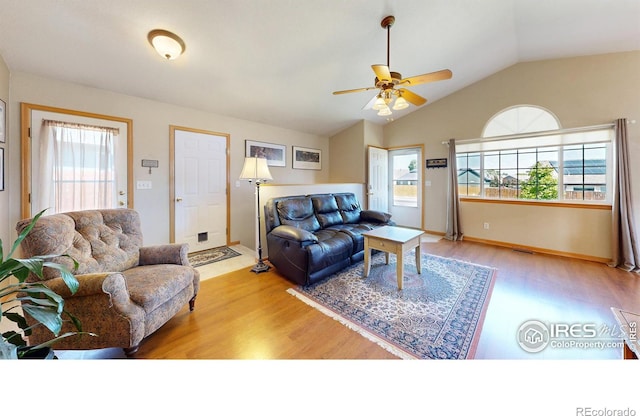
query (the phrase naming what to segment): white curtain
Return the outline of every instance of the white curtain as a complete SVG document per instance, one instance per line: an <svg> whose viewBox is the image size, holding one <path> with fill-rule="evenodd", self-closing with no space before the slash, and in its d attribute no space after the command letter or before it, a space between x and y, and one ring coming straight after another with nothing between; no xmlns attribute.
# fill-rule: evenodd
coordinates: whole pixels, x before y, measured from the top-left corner
<svg viewBox="0 0 640 416"><path fill-rule="evenodd" d="M448 144L449 148L449 167L448 171L449 175L448 185L447 206L447 218L445 238L454 241L463 239L463 234L460 216L460 206L458 186L458 174L457 167L456 146L455 139L451 139Z"/></svg>
<svg viewBox="0 0 640 416"><path fill-rule="evenodd" d="M116 192L115 143L119 129L48 120L43 120L40 141L40 168L39 187L33 192L39 192L36 199L38 206L33 207L33 214L47 208L46 214L90 209L115 208L117 199Z"/></svg>
<svg viewBox="0 0 640 416"><path fill-rule="evenodd" d="M615 154L616 167L615 176L615 188L613 197L612 252L612 261L610 265L628 271L640 272L640 254L635 227L634 208L632 204L631 189L631 178L629 160L629 146L627 132L626 119L619 119L616 121Z"/></svg>

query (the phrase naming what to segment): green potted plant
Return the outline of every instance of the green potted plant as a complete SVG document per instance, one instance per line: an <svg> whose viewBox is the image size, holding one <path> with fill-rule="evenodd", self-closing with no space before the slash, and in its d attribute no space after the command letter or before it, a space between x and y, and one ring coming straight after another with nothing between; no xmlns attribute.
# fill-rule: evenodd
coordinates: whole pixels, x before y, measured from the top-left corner
<svg viewBox="0 0 640 416"><path fill-rule="evenodd" d="M0 239L0 303L1 311L0 320L8 320L17 324L18 331L10 330L1 334L2 338L0 345L0 359L41 358L53 358L51 347L57 340L70 336L76 335L82 331L80 322L73 316L64 310L64 299L42 283L26 281L31 272L43 280L43 268L54 268L58 270L66 285L73 295L77 290L79 285L77 280L70 270L64 266L47 260L58 255L36 256L26 259L12 258L13 254L27 234L31 231L38 219L45 211L41 211L19 235L6 259L3 254L2 241ZM33 346L28 346L25 338L29 336L32 328L38 325L45 325L56 337L47 342ZM63 315L68 317L72 322L79 332L71 332L60 335L63 323ZM29 326L24 316L18 313L20 306L24 314L29 314L36 322L35 326ZM78 263L72 258L75 268L79 267ZM11 277L15 278L18 282L10 282Z"/></svg>

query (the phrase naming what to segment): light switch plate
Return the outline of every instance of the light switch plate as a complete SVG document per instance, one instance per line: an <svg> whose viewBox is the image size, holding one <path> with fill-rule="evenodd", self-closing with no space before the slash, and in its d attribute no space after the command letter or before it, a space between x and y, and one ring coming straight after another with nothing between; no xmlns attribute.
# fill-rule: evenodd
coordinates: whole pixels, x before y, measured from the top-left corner
<svg viewBox="0 0 640 416"><path fill-rule="evenodd" d="M148 180L143 180L145 181L140 180L138 181L137 182L137 189L139 190L143 190L152 189L152 181Z"/></svg>

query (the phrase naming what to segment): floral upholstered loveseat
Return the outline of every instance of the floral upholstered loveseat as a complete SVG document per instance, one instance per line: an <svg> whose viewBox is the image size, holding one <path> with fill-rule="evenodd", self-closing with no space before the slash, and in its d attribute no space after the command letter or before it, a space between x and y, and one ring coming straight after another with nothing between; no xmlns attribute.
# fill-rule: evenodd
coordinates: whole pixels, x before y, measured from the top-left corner
<svg viewBox="0 0 640 416"><path fill-rule="evenodd" d="M64 264L72 271L74 263L65 254L79 262L79 268L73 272L79 282L79 290L72 296L55 269L44 268L45 284L65 298L65 309L80 320L83 331L95 333L96 337L83 335L65 338L57 342L54 347L61 350L121 347L128 357L137 351L141 341L161 327L188 303L192 312L199 287L199 272L188 264L188 244L170 244L144 247L139 214L130 208L69 212L40 217L21 245L25 257L54 254L53 261ZM41 326L34 329L29 338L29 345L42 343L54 336ZM16 228L19 233L28 226L31 219L19 221ZM62 333L77 330L71 323L65 323Z"/></svg>

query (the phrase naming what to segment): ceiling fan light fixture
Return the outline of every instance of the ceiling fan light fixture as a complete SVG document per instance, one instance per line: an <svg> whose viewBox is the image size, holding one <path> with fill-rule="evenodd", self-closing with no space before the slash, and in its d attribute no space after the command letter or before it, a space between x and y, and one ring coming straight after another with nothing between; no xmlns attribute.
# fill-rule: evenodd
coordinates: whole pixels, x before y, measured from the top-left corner
<svg viewBox="0 0 640 416"><path fill-rule="evenodd" d="M392 114L391 110L386 104L385 107L379 110L377 114L379 116L388 116Z"/></svg>
<svg viewBox="0 0 640 416"><path fill-rule="evenodd" d="M384 108L388 108L387 102L383 99L381 95L379 94L372 107L375 110L383 110Z"/></svg>
<svg viewBox="0 0 640 416"><path fill-rule="evenodd" d="M397 96L399 97L396 99L394 104L392 108L394 109L392 110L400 110L405 109L409 107L409 103L401 96Z"/></svg>
<svg viewBox="0 0 640 416"><path fill-rule="evenodd" d="M149 42L157 52L159 55L168 60L174 60L184 53L186 46L184 42L180 37L173 33L162 29L156 29L149 32L147 37Z"/></svg>

